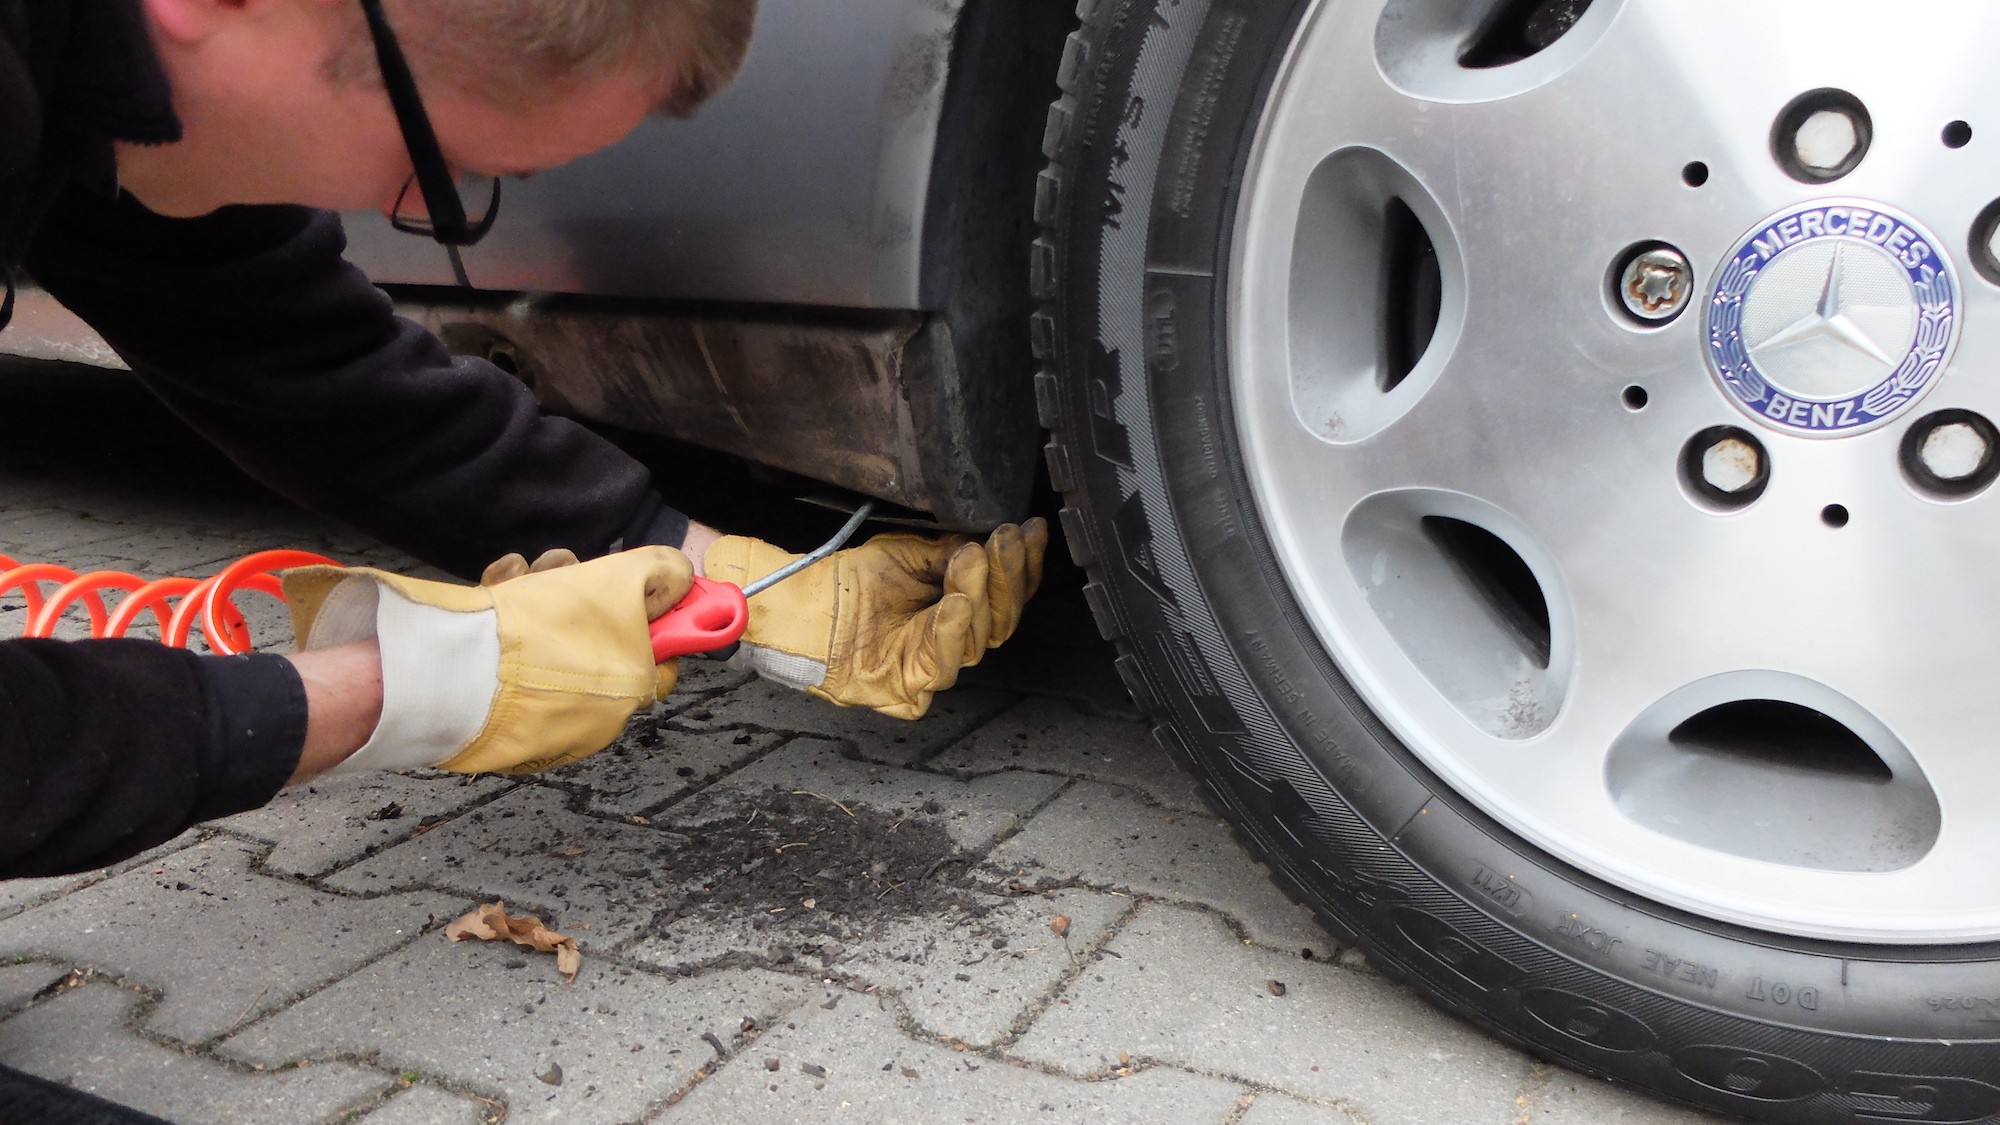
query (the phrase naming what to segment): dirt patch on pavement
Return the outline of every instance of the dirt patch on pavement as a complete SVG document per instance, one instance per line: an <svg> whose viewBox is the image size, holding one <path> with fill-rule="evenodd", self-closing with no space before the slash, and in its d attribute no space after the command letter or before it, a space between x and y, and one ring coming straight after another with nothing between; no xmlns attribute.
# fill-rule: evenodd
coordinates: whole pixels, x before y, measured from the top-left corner
<svg viewBox="0 0 2000 1125"><path fill-rule="evenodd" d="M828 798L771 788L739 803L740 813L678 831L688 838L656 853L667 868L661 877L671 884L650 925L656 935L681 920L698 917L783 934L860 938L879 930L884 922L919 915L983 916L991 908L961 882L975 858L959 849L935 818L935 804L903 815L838 803Z"/></svg>

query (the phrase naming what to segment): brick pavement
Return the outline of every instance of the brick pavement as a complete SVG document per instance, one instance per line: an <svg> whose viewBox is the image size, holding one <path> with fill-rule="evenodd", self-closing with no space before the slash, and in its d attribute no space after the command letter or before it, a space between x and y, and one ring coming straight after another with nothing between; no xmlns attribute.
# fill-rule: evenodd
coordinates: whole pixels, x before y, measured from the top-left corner
<svg viewBox="0 0 2000 1125"><path fill-rule="evenodd" d="M319 784L199 830L107 873L0 885L0 1060L184 1122L796 1122L1186 1122L1207 1125L1691 1125L1706 1120L1543 1065L1446 1018L1333 943L1241 852L1128 710L1073 591L1050 589L1024 632L917 725L829 707L709 665L690 667L679 692L603 755L532 779L373 775ZM29 559L198 574L251 549L299 545L357 562L405 567L407 560L263 495L186 437L120 378L0 369L12 420L0 420L0 551ZM782 807L833 824L862 816L939 850L928 876L951 893L912 909L832 913L804 900L688 909L690 894L725 902L736 875L681 871L683 852ZM494 897L537 910L582 943L583 972L566 984L545 954L443 939L444 922ZM85 411L109 422L104 447L78 447L21 417ZM19 602L0 602L0 636L19 631ZM265 606L251 616L271 645L280 615Z"/></svg>

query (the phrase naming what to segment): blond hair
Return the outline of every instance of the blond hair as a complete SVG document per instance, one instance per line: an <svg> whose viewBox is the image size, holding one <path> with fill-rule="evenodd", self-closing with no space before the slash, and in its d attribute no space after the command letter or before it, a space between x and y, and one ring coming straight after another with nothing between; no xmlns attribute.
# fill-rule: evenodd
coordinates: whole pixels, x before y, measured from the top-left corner
<svg viewBox="0 0 2000 1125"><path fill-rule="evenodd" d="M757 0L383 0L388 19L420 82L441 80L492 105L513 108L544 99L550 90L628 69L653 70L660 78L655 112L684 118L732 81L748 50ZM356 4L348 39L327 63L335 81L379 78L366 25Z"/></svg>

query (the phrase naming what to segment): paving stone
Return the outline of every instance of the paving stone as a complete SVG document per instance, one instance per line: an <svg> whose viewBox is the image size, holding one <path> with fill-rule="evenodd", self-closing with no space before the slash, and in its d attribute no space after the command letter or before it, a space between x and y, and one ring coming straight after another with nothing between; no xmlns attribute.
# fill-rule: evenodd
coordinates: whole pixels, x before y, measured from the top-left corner
<svg viewBox="0 0 2000 1125"><path fill-rule="evenodd" d="M653 813L776 746L786 736L776 733L733 730L702 733L660 728L659 724L640 718L616 743L582 761L537 775L538 780L582 793L587 810L616 817Z"/></svg>
<svg viewBox="0 0 2000 1125"><path fill-rule="evenodd" d="M191 1042L207 1039L320 984L343 975L413 937L434 917L448 917L454 900L427 893L358 901L250 872L252 845L219 838L173 854L154 864L136 868L0 923L0 955L32 954L91 967L164 993L147 1026L156 1033Z"/></svg>
<svg viewBox="0 0 2000 1125"><path fill-rule="evenodd" d="M1314 1104L1278 1094L1260 1092L1237 1125L1369 1125L1368 1122L1345 1109Z"/></svg>
<svg viewBox="0 0 2000 1125"><path fill-rule="evenodd" d="M74 875L40 878L13 879L0 881L0 914L13 913L40 902L51 900L65 892L103 880L107 876L102 872L87 872ZM189 833L196 840L201 838L198 833Z"/></svg>
<svg viewBox="0 0 2000 1125"><path fill-rule="evenodd" d="M741 1033L745 1018L769 1027L813 993L814 986L779 974L735 969L675 980L630 970L587 955L575 984L565 984L546 957L531 958L503 943L449 942L435 935L406 948L219 1045L223 1055L275 1065L289 1060L373 1051L387 1070L415 1069L475 1091L489 1091L508 1105L507 1122L607 1123L629 1121L691 1080L718 1057L704 1034L730 1045Z"/></svg>
<svg viewBox="0 0 2000 1125"><path fill-rule="evenodd" d="M429 1086L417 1085L397 1093L382 1107L358 1118L370 1125L484 1125L493 1106Z"/></svg>
<svg viewBox="0 0 2000 1125"><path fill-rule="evenodd" d="M0 1011L12 1010L25 1004L43 989L66 976L69 971L61 966L36 962L24 962L0 967Z"/></svg>
<svg viewBox="0 0 2000 1125"><path fill-rule="evenodd" d="M124 537L127 529L121 524L103 522L71 514L66 518L17 521L0 527L0 552L22 563L47 562L65 565L65 559L87 547Z"/></svg>
<svg viewBox="0 0 2000 1125"><path fill-rule="evenodd" d="M869 1004L846 1003L831 1011L815 1009L764 1036L657 1119L662 1122L790 1125L806 1121L855 1121L878 1125L936 1125L941 1122L1007 1125L1024 1122L1065 1122L1224 1125L1243 1090L1218 1079L1160 1067L1116 1081L1081 1082L910 1039L897 1031L892 1015Z"/></svg>
<svg viewBox="0 0 2000 1125"><path fill-rule="evenodd" d="M123 871L151 864L158 866L157 860L204 841L210 834L204 827L198 826L178 837L119 864L100 870L46 878L0 880L0 917L5 917L78 888L100 882Z"/></svg>
<svg viewBox="0 0 2000 1125"><path fill-rule="evenodd" d="M891 816L911 815L926 811L943 825L958 846L969 851L982 851L1062 786L1062 779L1018 771L998 773L967 782L935 774L895 768L843 757L840 743L817 738L796 740L666 812L665 822L685 826L739 813L740 795L760 793L774 786L789 793L800 792L849 805L864 805Z"/></svg>
<svg viewBox="0 0 2000 1125"><path fill-rule="evenodd" d="M1013 1049L1022 1057L1076 1074L1105 1073L1124 1055L1229 1076L1312 1100L1351 1105L1357 1115L1376 1125L1452 1122L1456 1125L1506 1125L1514 1120L1516 1095L1531 1068L1530 1060L1418 1003L1408 992L1374 977L1244 944L1212 916L1182 908L1155 905L1142 910L1106 947L1119 956L1105 959L1045 1012ZM1282 997L1266 984L1274 980L1285 985Z"/></svg>
<svg viewBox="0 0 2000 1125"><path fill-rule="evenodd" d="M784 952L818 971L886 990L915 1024L930 1034L979 1046L994 1044L1011 1032L1017 1017L1074 971L1090 972L1090 949L1130 907L1130 900L1078 889L1011 899L983 896L969 915L936 914L890 921L877 934L859 939L787 940ZM770 955L772 935L754 928L750 921L718 927L683 918L660 935L641 940L625 956L673 972L708 963L729 954ZM1056 935L1051 926L1057 917L1067 918L1067 940ZM859 997L841 1002L873 1003Z"/></svg>
<svg viewBox="0 0 2000 1125"><path fill-rule="evenodd" d="M1545 1081L1523 1097L1525 1111L1518 1119L1520 1125L1724 1125L1730 1119L1650 1100L1592 1078L1544 1067Z"/></svg>
<svg viewBox="0 0 2000 1125"><path fill-rule="evenodd" d="M689 657L679 660L677 685L674 692L662 704L662 710L671 713L704 707L708 704L708 697L736 689L756 681L756 673L732 668L724 662L703 657Z"/></svg>
<svg viewBox="0 0 2000 1125"><path fill-rule="evenodd" d="M743 686L676 714L674 724L692 730L715 730L739 725L788 732L806 731L852 743L864 760L902 767L922 761L959 738L1009 704L1014 697L1001 693L973 689L955 690L938 695L926 717L915 722L891 718L864 708L839 707L811 696L755 678Z"/></svg>
<svg viewBox="0 0 2000 1125"><path fill-rule="evenodd" d="M324 879L327 886L368 894L424 886L435 887L463 897L453 915L484 901L505 900L514 911L538 913L553 927L576 938L586 947L608 948L639 933L679 880L667 865L678 837L656 828L607 820L568 811L566 794L552 788L525 786L447 823Z"/></svg>
<svg viewBox="0 0 2000 1125"><path fill-rule="evenodd" d="M264 1072L231 1066L151 1042L127 1031L128 1019L141 994L108 984L96 983L65 991L0 1024L0 1062L175 1122L296 1122L329 1120L342 1110L367 1104L394 1083L388 1075L343 1062Z"/></svg>
<svg viewBox="0 0 2000 1125"><path fill-rule="evenodd" d="M1193 777L1158 747L1143 722L1088 715L1067 701L1032 697L969 734L927 764L930 768L969 777L1002 769L1042 771L1137 788L1166 809L1208 814Z"/></svg>
<svg viewBox="0 0 2000 1125"><path fill-rule="evenodd" d="M1267 870L1243 850L1222 822L1206 815L1163 812L1126 789L1085 782L1078 784L1040 812L1021 833L1002 844L989 858L991 866L1060 878L1077 877L1087 884L1207 904L1231 916L1257 941L1281 949L1331 950L1335 942L1304 908L1291 901L1270 880Z"/></svg>
<svg viewBox="0 0 2000 1125"><path fill-rule="evenodd" d="M213 826L226 829L275 845L264 862L265 869L313 877L409 838L430 826L511 787L515 783L500 777L472 777L433 771L421 771L407 775L373 772L333 777L286 790L263 808L213 822Z"/></svg>

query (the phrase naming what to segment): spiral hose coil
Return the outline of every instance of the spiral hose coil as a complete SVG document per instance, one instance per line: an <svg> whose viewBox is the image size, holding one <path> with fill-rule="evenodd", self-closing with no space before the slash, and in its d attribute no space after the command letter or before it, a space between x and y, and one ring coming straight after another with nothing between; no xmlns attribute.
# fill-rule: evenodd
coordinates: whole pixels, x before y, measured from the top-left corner
<svg viewBox="0 0 2000 1125"><path fill-rule="evenodd" d="M135 574L106 570L81 573L48 563L22 564L0 553L0 597L19 589L27 602L28 625L24 637L50 637L66 611L80 601L89 617L92 638L121 637L143 613L150 611L160 626L163 643L185 648L197 619L209 652L234 656L255 648L246 621L231 599L240 590L248 589L283 598L277 572L302 565L340 565L316 553L293 550L272 550L248 555L207 578L168 577L149 581ZM127 592L114 611L108 611L100 591L115 589ZM41 588L48 583L59 584L53 593L45 595Z"/></svg>

